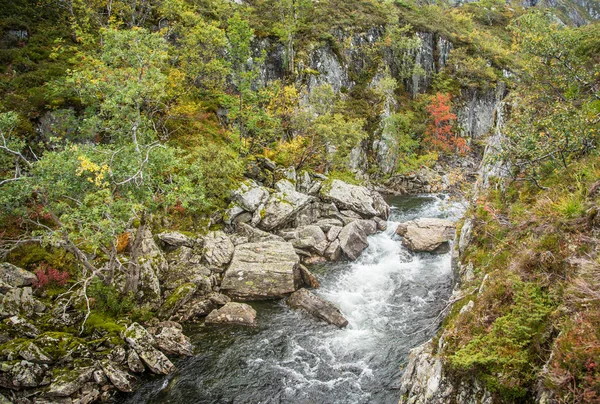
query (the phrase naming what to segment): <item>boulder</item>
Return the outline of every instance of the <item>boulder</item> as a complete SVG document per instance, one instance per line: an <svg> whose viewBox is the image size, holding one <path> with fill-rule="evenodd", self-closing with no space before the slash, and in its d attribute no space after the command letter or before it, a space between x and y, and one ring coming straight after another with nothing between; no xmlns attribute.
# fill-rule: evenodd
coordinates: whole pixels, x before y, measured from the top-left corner
<svg viewBox="0 0 600 404"><path fill-rule="evenodd" d="M224 295L216 293L211 293L211 294L197 298L192 299L190 302L183 306L181 310L172 317L180 321L191 321L199 317L205 317L212 311L230 302L230 298Z"/></svg>
<svg viewBox="0 0 600 404"><path fill-rule="evenodd" d="M236 247L231 264L225 273L221 286L222 291L232 297L245 300L254 300L280 298L295 291L299 283L299 274L297 268L299 258L290 242L268 241L264 242L243 244Z"/></svg>
<svg viewBox="0 0 600 404"><path fill-rule="evenodd" d="M71 370L55 371L54 373L52 382L47 393L49 396L58 397L68 397L81 389L84 384L92 379L94 367L85 367L83 368L79 367Z"/></svg>
<svg viewBox="0 0 600 404"><path fill-rule="evenodd" d="M341 226L332 226L327 233L327 239L332 242L337 238L342 228Z"/></svg>
<svg viewBox="0 0 600 404"><path fill-rule="evenodd" d="M267 188L261 186L252 180L244 181L237 190L233 192L233 199L236 205L237 205L247 212L255 212L261 204L265 203L269 196L269 192Z"/></svg>
<svg viewBox="0 0 600 404"><path fill-rule="evenodd" d="M411 251L418 252L429 252L440 253L447 252L449 247L449 241L454 238L455 230L455 226L453 222L447 220L434 218L422 218L400 224L395 232L404 237L403 242Z"/></svg>
<svg viewBox="0 0 600 404"><path fill-rule="evenodd" d="M277 235L272 234L253 227L244 223L239 223L236 228L236 234L232 237L232 241L235 246L242 244L262 242L271 241L279 241L283 242L285 240L283 238Z"/></svg>
<svg viewBox="0 0 600 404"><path fill-rule="evenodd" d="M229 263L232 257L234 249L234 245L226 234L221 231L211 231L204 238L204 257L208 264L212 266L220 267Z"/></svg>
<svg viewBox="0 0 600 404"><path fill-rule="evenodd" d="M193 346L188 337L183 334L181 325L175 322L168 321L160 323L152 329L157 347L162 351L168 354L191 356L193 355Z"/></svg>
<svg viewBox="0 0 600 404"><path fill-rule="evenodd" d="M181 307L190 300L196 291L198 287L193 283L187 283L178 287L165 301L161 307L158 315L159 317L168 319L171 316Z"/></svg>
<svg viewBox="0 0 600 404"><path fill-rule="evenodd" d="M387 225L387 221L382 219L379 217L374 217L373 220L375 221L377 225L377 229L380 231L386 231L388 226Z"/></svg>
<svg viewBox="0 0 600 404"><path fill-rule="evenodd" d="M338 219L332 218L328 218L330 219L322 219L316 222L315 225L319 227L324 231L322 232L328 233L333 227L337 227L341 228L344 225L342 221Z"/></svg>
<svg viewBox="0 0 600 404"><path fill-rule="evenodd" d="M32 287L24 287L22 288L12 288L5 294L0 305L0 318L13 316L22 314L26 317L30 317L34 313L41 313L46 309L45 305L33 297Z"/></svg>
<svg viewBox="0 0 600 404"><path fill-rule="evenodd" d="M371 191L365 187L349 184L340 180L334 180L329 184L322 187L320 193L324 199L334 202L339 209L344 209L351 210L368 217L378 216L386 219L389 214L389 207L380 195L375 191Z"/></svg>
<svg viewBox="0 0 600 404"><path fill-rule="evenodd" d="M123 338L136 352L149 369L154 373L159 374L168 374L175 370L174 366L168 358L161 352L154 348L156 342L150 333L138 323L133 323L123 332Z"/></svg>
<svg viewBox="0 0 600 404"><path fill-rule="evenodd" d="M2 262L4 263L0 263L0 281L3 281L7 285L11 287L20 287L29 286L33 284L37 280L37 276L33 273L20 268L6 262Z"/></svg>
<svg viewBox="0 0 600 404"><path fill-rule="evenodd" d="M110 381L119 391L124 392L131 392L134 390L134 386L135 378L131 375L124 369L120 367L120 366L109 361L104 361L101 365L102 369L104 373Z"/></svg>
<svg viewBox="0 0 600 404"><path fill-rule="evenodd" d="M194 241L183 234L178 232L172 231L174 232L165 232L158 234L158 238L163 247L167 249L175 249L183 246L188 247L193 247Z"/></svg>
<svg viewBox="0 0 600 404"><path fill-rule="evenodd" d="M364 231L367 236L377 233L377 224L375 221L371 220L358 220L357 223L362 227Z"/></svg>
<svg viewBox="0 0 600 404"><path fill-rule="evenodd" d="M341 328L348 326L348 322L337 307L331 303L317 296L306 289L300 289L291 295L290 295L286 302L291 308L304 310L315 317L328 323Z"/></svg>
<svg viewBox="0 0 600 404"><path fill-rule="evenodd" d="M25 387L38 387L43 383L48 367L47 365L43 365L32 363L24 360L13 365L8 369L9 377L11 378L10 385L6 384L6 386L0 379L0 383L2 387L14 389L19 389ZM5 371L4 364L2 365L2 370Z"/></svg>
<svg viewBox="0 0 600 404"><path fill-rule="evenodd" d="M342 250L340 246L340 242L337 238L329 245L324 254L324 256L327 260L332 261L337 261L341 258L342 252Z"/></svg>
<svg viewBox="0 0 600 404"><path fill-rule="evenodd" d="M128 353L127 359L127 363L128 367L131 371L136 373L140 373L144 372L145 368L145 367L142 361L136 351L132 349L130 349Z"/></svg>
<svg viewBox="0 0 600 404"><path fill-rule="evenodd" d="M246 326L256 326L256 312L249 304L231 302L224 305L221 309L213 310L206 318L205 324L234 324Z"/></svg>
<svg viewBox="0 0 600 404"><path fill-rule="evenodd" d="M310 272L305 266L300 264L299 268L303 282L305 285L311 288L319 288L320 284L318 280L315 275Z"/></svg>
<svg viewBox="0 0 600 404"><path fill-rule="evenodd" d="M160 281L163 288L167 291L173 291L181 286L185 284L192 283L196 285L199 291L209 291L212 287L212 274L211 270L201 263L202 259L201 253L195 249L183 246L168 254L167 258L169 265L169 271L161 276Z"/></svg>
<svg viewBox="0 0 600 404"><path fill-rule="evenodd" d="M152 307L157 308L160 306L161 298L161 291L159 278L168 272L168 263L164 255L155 242L152 234L148 227L144 227L142 231L139 256L138 260L139 270L139 288L138 292L140 299L150 304Z"/></svg>
<svg viewBox="0 0 600 404"><path fill-rule="evenodd" d="M259 212L262 219L258 226L264 230L269 231L280 228L293 219L294 215L311 201L311 197L296 191L290 182L291 188L285 188L282 184L280 187L283 191L272 193L263 210ZM278 184L283 182L281 180Z"/></svg>
<svg viewBox="0 0 600 404"><path fill-rule="evenodd" d="M295 248L306 249L318 254L322 255L327 247L328 243L326 236L319 226L312 225L301 227L293 230L281 231L280 234L286 241L290 241Z"/></svg>
<svg viewBox="0 0 600 404"><path fill-rule="evenodd" d="M242 208L236 204L232 202L228 207L224 215L223 220L226 224L230 225L234 223L235 219L246 211Z"/></svg>
<svg viewBox="0 0 600 404"><path fill-rule="evenodd" d="M367 240L367 236L362 225L356 222L351 222L342 228L338 236L340 247L349 259L354 260L359 257L363 250L367 248L369 244Z"/></svg>
<svg viewBox="0 0 600 404"><path fill-rule="evenodd" d="M10 327L11 334L16 337L20 337L24 336L29 338L33 338L37 337L40 333L37 327L32 324L23 318L18 316L12 316L3 322Z"/></svg>

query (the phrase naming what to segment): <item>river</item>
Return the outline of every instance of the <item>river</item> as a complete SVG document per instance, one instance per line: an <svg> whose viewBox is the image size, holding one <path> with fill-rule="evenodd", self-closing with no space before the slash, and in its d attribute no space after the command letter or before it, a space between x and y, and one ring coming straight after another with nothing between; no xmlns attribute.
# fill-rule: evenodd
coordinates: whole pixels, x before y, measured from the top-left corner
<svg viewBox="0 0 600 404"><path fill-rule="evenodd" d="M446 304L454 285L450 253L439 255L409 253L394 233L396 223L420 217L439 217L457 219L463 213L460 204L452 203L443 195L432 196L398 197L387 199L392 209L387 231L369 237L369 246L355 262L320 265L310 269L320 278L321 286L316 293L337 305L349 322L348 328L342 329L314 320L301 312L291 310L282 302L252 303L258 313L258 326L254 328L188 326L185 331L196 347L196 356L175 362L179 370L169 376L147 379L138 391L125 399L126 403L340 403L397 403L399 398L396 389L410 350L433 336L440 321L439 314Z"/></svg>

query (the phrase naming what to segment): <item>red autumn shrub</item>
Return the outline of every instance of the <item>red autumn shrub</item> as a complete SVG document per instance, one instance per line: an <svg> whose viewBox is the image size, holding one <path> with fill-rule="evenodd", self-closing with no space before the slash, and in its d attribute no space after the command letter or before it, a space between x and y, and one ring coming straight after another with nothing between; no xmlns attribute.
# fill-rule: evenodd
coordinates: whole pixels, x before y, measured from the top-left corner
<svg viewBox="0 0 600 404"><path fill-rule="evenodd" d="M59 270L49 266L47 263L41 263L35 272L37 280L33 282L33 286L37 289L42 289L48 287L60 287L65 285L69 279L69 275L68 272Z"/></svg>
<svg viewBox="0 0 600 404"><path fill-rule="evenodd" d="M435 149L444 152L455 152L464 153L470 150L465 139L453 133L453 126L454 122L457 118L455 114L451 112L451 96L448 94L437 93L434 97L431 103L427 108L431 121L426 130L426 141Z"/></svg>

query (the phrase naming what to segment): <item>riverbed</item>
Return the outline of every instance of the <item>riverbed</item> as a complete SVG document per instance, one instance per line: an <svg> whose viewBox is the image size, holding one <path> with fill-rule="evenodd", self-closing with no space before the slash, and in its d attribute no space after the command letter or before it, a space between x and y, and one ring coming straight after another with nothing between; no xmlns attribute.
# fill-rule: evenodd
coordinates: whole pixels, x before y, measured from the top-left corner
<svg viewBox="0 0 600 404"><path fill-rule="evenodd" d="M410 350L433 336L440 322L439 313L445 306L454 286L450 253L440 255L411 253L401 245L400 238L394 233L397 223L420 217L437 217L457 220L463 212L462 207L443 195L388 198L388 202L392 208L387 231L369 237L369 246L356 261L316 266L310 269L319 277L322 286L314 292L338 306L349 322L348 328L342 329L317 321L302 312L290 310L283 302L252 303L258 313L257 328L188 326L185 331L196 347L196 356L176 362L178 370L169 376L146 380L139 390L125 399L126 403L354 403L397 403L399 398L396 389Z"/></svg>

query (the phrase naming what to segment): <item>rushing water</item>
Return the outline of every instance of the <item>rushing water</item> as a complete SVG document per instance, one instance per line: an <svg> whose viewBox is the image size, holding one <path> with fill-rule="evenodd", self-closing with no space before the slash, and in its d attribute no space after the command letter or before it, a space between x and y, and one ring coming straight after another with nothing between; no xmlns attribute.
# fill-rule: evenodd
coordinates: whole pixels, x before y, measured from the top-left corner
<svg viewBox="0 0 600 404"><path fill-rule="evenodd" d="M450 255L412 254L403 247L394 232L396 223L420 217L445 217L456 219L462 212L459 205L449 203L443 196L390 198L392 209L388 231L371 236L368 249L353 263L329 264L311 269L320 278L321 288L315 292L337 305L349 321L348 328L342 329L314 320L304 313L291 310L282 302L252 304L258 311L258 327L251 329L240 327L206 327L198 325L186 330L196 346L196 356L177 363L178 371L166 377L149 380L138 392L126 399L130 403L398 403L396 387L402 372L401 365L406 362L409 350L430 338L439 322L438 316L451 292L453 285Z"/></svg>

